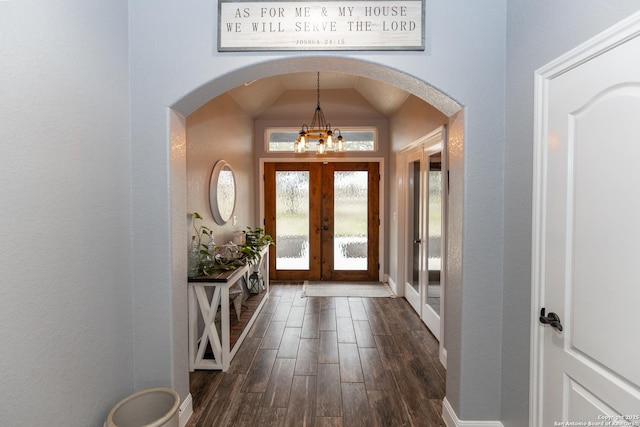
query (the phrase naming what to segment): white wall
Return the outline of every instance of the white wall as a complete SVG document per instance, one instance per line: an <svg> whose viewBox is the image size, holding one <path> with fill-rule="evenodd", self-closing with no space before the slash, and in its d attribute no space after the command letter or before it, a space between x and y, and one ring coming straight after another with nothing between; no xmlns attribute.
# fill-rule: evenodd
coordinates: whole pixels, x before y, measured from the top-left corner
<svg viewBox="0 0 640 427"><path fill-rule="evenodd" d="M0 396L0 424L7 426L101 426L112 406L133 390L133 353L131 253L130 245L131 191L128 78L127 1L84 2L80 1L36 2L0 1L0 198Z"/></svg>
<svg viewBox="0 0 640 427"><path fill-rule="evenodd" d="M451 301L464 316L459 319L460 328L450 336L461 351L454 363L448 365L448 388L451 392L453 407L462 419L497 419L500 411L501 361L501 317L492 310L502 306L502 156L504 140L504 78L506 9L504 0L494 0L491 7L473 0L428 3L428 50L424 52L289 52L219 53L216 49L217 3L187 3L163 0L158 2L131 2L130 9L132 114L134 305L136 336L135 360L136 384L141 385L156 381L171 381L184 397L189 377L177 367L180 350L166 333L174 323L171 317L172 289L181 290L181 283L171 283L171 228L185 227L185 216L171 214L170 203L171 183L168 171L172 160L167 133L169 105L185 117L211 99L230 89L257 78L290 72L323 70L349 72L357 66L358 73L403 88L452 115L452 99L465 106L464 177L462 244L462 290L457 301ZM144 298L151 294L155 297L152 302ZM173 259L173 268L182 261Z"/></svg>
<svg viewBox="0 0 640 427"><path fill-rule="evenodd" d="M396 153L407 145L428 134L439 127L447 124L448 118L439 111L414 96L409 96L400 108L394 114L391 118L389 126L390 152L389 173L393 178L389 184L388 198L389 222L389 228L395 230L388 241L388 247L396 248L398 244L398 228L400 219L398 215L399 208L398 203L399 197L397 189L400 184L396 168ZM404 264L398 267L397 257L392 255L388 272L392 280L399 286L404 286L399 281L399 270L405 268ZM462 176L462 168L458 173Z"/></svg>
<svg viewBox="0 0 640 427"><path fill-rule="evenodd" d="M257 194L255 183L256 173L254 165L253 120L244 113L228 95L221 95L208 103L187 117L187 213L198 212L204 219L196 222L207 226L213 230L216 244L220 245L228 243L236 232L244 230L248 226L255 227L259 225L255 214ZM209 185L211 173L214 165L219 160L226 160L234 171L237 190L236 204L234 215L237 220L237 226L230 221L223 225L216 224L213 219L209 203ZM196 233L191 226L188 230L188 238Z"/></svg>
<svg viewBox="0 0 640 427"><path fill-rule="evenodd" d="M530 267L531 237L532 166L534 71L634 12L640 9L640 3L636 0L614 0L605 2L596 0L577 0L563 1L546 0L537 2L525 1L508 2L506 108L505 173L504 257L503 342L510 344L503 348L502 358L503 368L502 393L502 419L505 426L523 426L528 418L529 362L529 329L532 316L530 312L531 275Z"/></svg>
<svg viewBox="0 0 640 427"><path fill-rule="evenodd" d="M389 144L388 137L388 118L379 112L354 89L347 90L321 90L321 107L326 118L334 128L343 128L347 126L374 126L379 130L378 139L379 151L369 155L377 157L387 157ZM287 91L280 97L267 109L256 117L255 124L255 133L256 157L261 158L282 158L284 153L268 153L266 149L265 132L269 127L279 126L291 127L299 130L303 123L309 125L316 106L316 91ZM315 153L295 154L294 158L316 157ZM363 153L343 153L340 157L362 157Z"/></svg>

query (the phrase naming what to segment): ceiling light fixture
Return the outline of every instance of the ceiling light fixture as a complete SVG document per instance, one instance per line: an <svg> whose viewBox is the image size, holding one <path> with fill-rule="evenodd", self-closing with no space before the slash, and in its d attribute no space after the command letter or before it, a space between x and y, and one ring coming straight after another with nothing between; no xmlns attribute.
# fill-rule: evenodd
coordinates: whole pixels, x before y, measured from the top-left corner
<svg viewBox="0 0 640 427"><path fill-rule="evenodd" d="M309 150L309 139L318 140L317 145L317 154L321 155L327 153L328 151L341 152L345 151L345 146L344 141L339 129L332 130L331 125L327 122L320 106L320 77L318 71L317 76L317 105L310 126L303 124L298 137L294 145L294 153L303 153ZM338 134L337 138L334 133Z"/></svg>

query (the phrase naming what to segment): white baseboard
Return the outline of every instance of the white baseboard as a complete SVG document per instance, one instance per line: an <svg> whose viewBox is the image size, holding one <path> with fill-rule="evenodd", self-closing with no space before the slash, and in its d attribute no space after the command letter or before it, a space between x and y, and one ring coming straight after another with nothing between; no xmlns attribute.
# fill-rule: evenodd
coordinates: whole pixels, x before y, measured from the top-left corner
<svg viewBox="0 0 640 427"><path fill-rule="evenodd" d="M476 421L460 420L451 406L446 397L445 397L443 401L443 411L442 416L445 423L447 427L504 427L500 421Z"/></svg>
<svg viewBox="0 0 640 427"><path fill-rule="evenodd" d="M192 397L190 392L180 406L179 411L179 426L182 427L186 426L186 425L193 413L193 406Z"/></svg>
<svg viewBox="0 0 640 427"><path fill-rule="evenodd" d="M386 281L393 292L396 296L399 296L398 289L396 284L393 280L392 278L387 275L385 275Z"/></svg>
<svg viewBox="0 0 640 427"><path fill-rule="evenodd" d="M442 347L440 348L439 357L440 361L444 368L447 369L447 352L446 348Z"/></svg>

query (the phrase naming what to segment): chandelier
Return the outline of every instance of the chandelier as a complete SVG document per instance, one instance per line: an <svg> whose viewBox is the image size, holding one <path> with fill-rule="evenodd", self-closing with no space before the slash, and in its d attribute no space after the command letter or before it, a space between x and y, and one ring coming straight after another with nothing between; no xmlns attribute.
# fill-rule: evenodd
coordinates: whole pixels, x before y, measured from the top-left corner
<svg viewBox="0 0 640 427"><path fill-rule="evenodd" d="M317 154L321 155L327 153L328 151L341 152L345 151L344 141L339 129L332 130L331 125L327 122L320 106L320 77L318 71L317 76L317 105L310 126L303 124L296 141L294 144L294 153L303 153L309 150L309 140L318 140L317 145ZM334 132L337 132L337 138Z"/></svg>

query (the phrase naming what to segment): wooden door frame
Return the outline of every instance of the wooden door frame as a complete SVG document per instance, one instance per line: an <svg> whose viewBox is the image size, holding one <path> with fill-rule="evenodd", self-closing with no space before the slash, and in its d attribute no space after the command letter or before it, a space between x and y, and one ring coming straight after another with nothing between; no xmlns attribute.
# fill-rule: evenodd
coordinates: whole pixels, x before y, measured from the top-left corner
<svg viewBox="0 0 640 427"><path fill-rule="evenodd" d="M546 208L545 201L547 166L546 149L548 145L547 134L547 112L549 108L549 88L552 80L588 60L604 53L640 33L640 13L634 14L542 67L535 72L534 91L534 123L532 233L532 281L530 323L530 339L532 359L530 365L530 414L529 425L539 425L543 411L543 387L544 331L538 320L540 309L545 301L544 288L545 267L544 236L546 232L545 213Z"/></svg>
<svg viewBox="0 0 640 427"><path fill-rule="evenodd" d="M388 275L384 272L387 267L385 261L386 257L385 248L385 241L386 219L384 206L385 196L385 159L382 157L281 157L260 157L259 162L258 187L259 191L258 216L260 225L264 228L265 220L265 205L264 201L265 193L265 163L310 163L315 162L324 163L328 162L339 163L343 162L354 163L364 162L373 163L378 163L380 176L378 209L380 222L378 233L378 256L380 267L378 270L378 280L383 282Z"/></svg>
<svg viewBox="0 0 640 427"><path fill-rule="evenodd" d="M369 242L373 242L373 245L368 245L368 250L367 259L374 262L368 265L367 270L357 271L336 271L334 268L334 261L328 260L323 257L322 262L322 275L323 279L334 280L356 281L357 280L367 281L380 275L380 253L374 254L380 246L380 236L378 232L377 235L369 236ZM379 190L381 177L379 170L379 164L376 162L343 162L325 162L331 164L333 171L368 171L368 189L376 188L378 193L374 195L378 202L368 213L368 222L371 224L372 216L379 219L380 211L380 194ZM322 237L322 254L333 253L335 257L334 244L334 225L335 221L330 221L329 227L331 231L329 234L330 238ZM328 212L333 212L334 207L333 192L324 191L322 204L323 208L323 216ZM323 174L323 188L326 189L332 187L333 177L331 173ZM380 224L368 225L368 233L372 228L377 229ZM355 169L349 168L340 168L341 164L346 165L355 166ZM368 169L371 164L375 165L375 170L371 171ZM323 217L323 227L325 225Z"/></svg>
<svg viewBox="0 0 640 427"><path fill-rule="evenodd" d="M316 280L320 278L322 273L321 269L320 260L316 259L320 256L322 246L320 221L322 200L322 194L318 194L322 187L320 182L321 178L321 164L314 162L266 162L280 167L274 168L274 173L278 171L299 171L302 169L308 169L310 175L309 190L309 213L308 217L309 221L309 269L305 270L282 270L279 275L278 280L299 280L299 276L308 274L309 280ZM270 250L269 255L270 275L275 277L276 261L276 250ZM269 188L264 186L265 197L261 198L262 203L267 199L275 201L275 187ZM268 224L265 217L263 220L263 227L268 230L270 225L275 228L275 217L271 219ZM263 186L266 179L266 175L267 171L263 169ZM266 214L266 202L264 210ZM314 176L317 181L313 181ZM319 224L314 227L313 224Z"/></svg>

